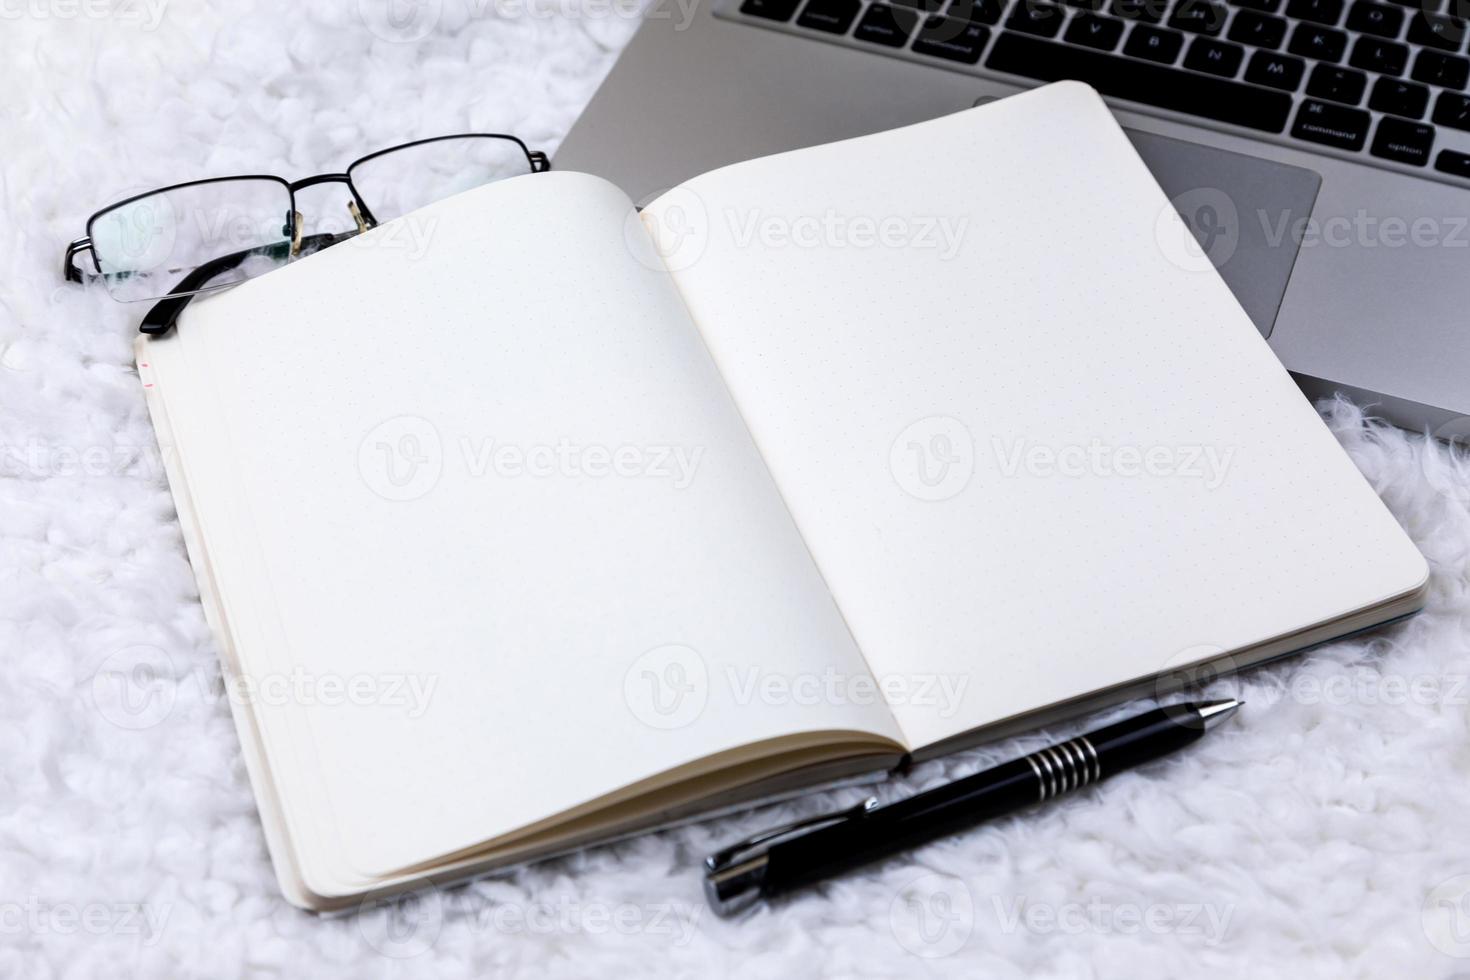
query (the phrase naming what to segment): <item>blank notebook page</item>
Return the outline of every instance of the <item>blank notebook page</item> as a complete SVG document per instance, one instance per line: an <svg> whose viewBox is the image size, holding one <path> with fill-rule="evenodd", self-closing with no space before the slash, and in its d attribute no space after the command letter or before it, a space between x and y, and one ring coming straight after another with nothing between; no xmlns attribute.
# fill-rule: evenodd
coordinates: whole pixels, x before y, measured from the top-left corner
<svg viewBox="0 0 1470 980"><path fill-rule="evenodd" d="M936 675L969 682L959 711L913 702L894 707L911 746L923 746L981 725L1180 665L1182 659L1243 648L1411 592L1425 580L1426 565L1301 394L1213 270L1190 271L1159 243L1179 234L1178 218L1095 92L1064 82L913 127L732 166L694 179L651 205L645 217L668 227L709 227L703 251L680 250L675 279L873 673L916 684ZM962 225L952 250L925 223ZM1134 473L1151 449L1153 475ZM887 221L887 245L872 240Z"/></svg>
<svg viewBox="0 0 1470 980"><path fill-rule="evenodd" d="M314 698L253 704L298 857L313 888L344 887L515 830L711 753L804 731L856 730L895 740L899 731L882 703L798 706L739 701L724 679L730 671L861 674L865 668L667 275L637 235L624 234L632 204L611 184L586 175L552 173L487 186L412 216L430 233L427 255L404 250L392 226L196 304L173 338L147 345L147 370L163 393L210 567L245 672L381 685L382 697L363 704ZM701 711L664 727L627 696L644 653L671 645L691 651L679 664L708 694ZM434 684L428 699L410 700L394 677ZM664 451L676 449L697 465L679 472Z"/></svg>

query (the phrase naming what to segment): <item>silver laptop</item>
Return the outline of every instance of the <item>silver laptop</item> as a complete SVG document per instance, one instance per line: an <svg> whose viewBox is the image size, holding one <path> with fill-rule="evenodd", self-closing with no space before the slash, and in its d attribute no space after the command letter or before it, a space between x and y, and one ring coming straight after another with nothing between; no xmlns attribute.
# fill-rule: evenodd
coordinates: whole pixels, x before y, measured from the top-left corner
<svg viewBox="0 0 1470 980"><path fill-rule="evenodd" d="M1449 437L1470 435L1470 59L1469 0L1414 0L1409 4L1368 0L922 0L655 0L640 29L556 155L557 167L603 174L639 199L725 163L921 121L1063 77L1088 82L1105 95L1147 162L1262 333L1309 396L1343 392L1396 424ZM916 158L902 179L956 180L943 160ZM1075 166L1089 166L1080 146Z"/></svg>

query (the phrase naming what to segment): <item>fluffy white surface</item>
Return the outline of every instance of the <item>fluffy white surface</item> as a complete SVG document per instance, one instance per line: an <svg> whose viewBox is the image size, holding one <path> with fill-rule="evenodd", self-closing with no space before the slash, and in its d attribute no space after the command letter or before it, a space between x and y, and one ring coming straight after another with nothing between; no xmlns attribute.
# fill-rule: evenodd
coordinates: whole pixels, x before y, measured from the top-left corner
<svg viewBox="0 0 1470 980"><path fill-rule="evenodd" d="M421 22L389 23L384 0L338 6L22 0L4 5L3 181L5 238L0 247L0 724L0 976L33 979L88 976L235 977L860 975L1070 976L1443 977L1470 970L1445 930L1458 875L1468 874L1470 474L1438 445L1372 425L1346 405L1328 409L1334 430L1428 557L1435 577L1427 611L1410 623L1215 687L1243 691L1250 704L1237 724L1192 752L1046 809L941 843L735 924L716 921L702 905L696 863L714 845L783 817L856 799L855 791L637 840L391 909L326 921L291 909L278 897L226 704L212 685L214 655L162 477L129 348L140 310L58 282L60 251L93 208L135 189L202 175L260 171L296 175L337 168L364 150L417 136L472 129L511 131L552 150L635 25L606 6L564 9L450 0L423 5L433 30L409 42ZM120 728L96 707L95 671L109 658L138 647L166 652L168 717L140 732ZM898 796L1040 744L1034 736L924 769L881 795Z"/></svg>

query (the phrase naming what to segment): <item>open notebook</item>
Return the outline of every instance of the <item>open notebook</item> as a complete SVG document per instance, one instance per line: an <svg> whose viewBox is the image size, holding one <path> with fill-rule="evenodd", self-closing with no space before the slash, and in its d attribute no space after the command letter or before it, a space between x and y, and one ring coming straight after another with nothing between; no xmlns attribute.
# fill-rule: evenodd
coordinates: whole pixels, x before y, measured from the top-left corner
<svg viewBox="0 0 1470 980"><path fill-rule="evenodd" d="M743 163L697 177L637 215L620 190L587 174L549 172L485 186L409 216L422 235L389 226L193 305L173 335L140 341L138 359L200 590L230 676L260 694L231 700L279 877L293 902L327 910L422 877L470 875L745 801L893 766L1149 689L1162 672L1207 661L1238 667L1399 617L1421 604L1427 567L1213 272L1170 260L1171 208L1099 98L1086 86L1067 82L905 129Z"/></svg>

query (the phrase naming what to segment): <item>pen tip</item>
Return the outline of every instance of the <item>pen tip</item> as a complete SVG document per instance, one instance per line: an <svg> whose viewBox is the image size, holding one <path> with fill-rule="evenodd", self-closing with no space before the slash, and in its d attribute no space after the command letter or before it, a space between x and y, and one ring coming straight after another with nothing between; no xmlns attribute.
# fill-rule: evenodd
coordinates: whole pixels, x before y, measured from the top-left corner
<svg viewBox="0 0 1470 980"><path fill-rule="evenodd" d="M1243 702L1232 698L1218 700L1199 703L1195 708L1206 731L1210 730L1227 720L1242 706Z"/></svg>

